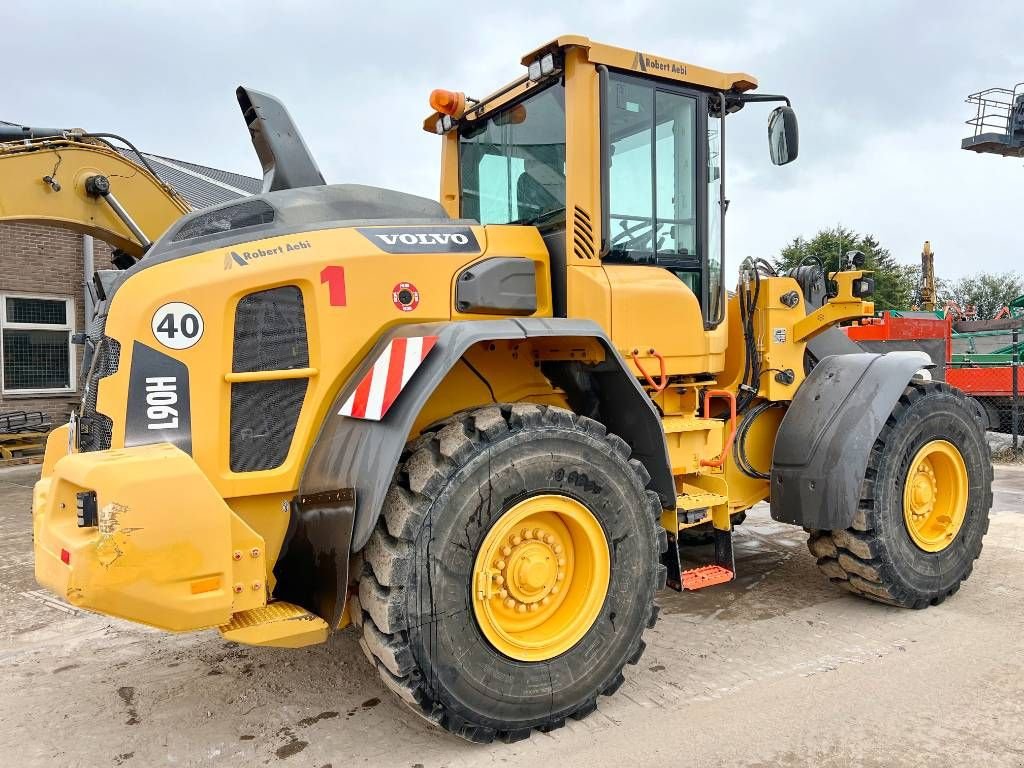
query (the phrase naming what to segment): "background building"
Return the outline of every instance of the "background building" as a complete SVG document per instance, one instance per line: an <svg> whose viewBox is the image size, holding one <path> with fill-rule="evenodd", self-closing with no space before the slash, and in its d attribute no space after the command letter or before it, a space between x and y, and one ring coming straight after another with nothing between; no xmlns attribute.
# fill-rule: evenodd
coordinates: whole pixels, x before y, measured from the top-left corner
<svg viewBox="0 0 1024 768"><path fill-rule="evenodd" d="M43 411L55 423L63 423L79 399L79 380L82 349L72 343L73 334L85 330L86 293L85 256L91 248L95 269L109 268L110 246L92 238L49 226L25 223L0 223L0 414L15 411ZM242 197L260 191L261 181L254 178L146 153L145 157L162 181L171 186L196 209ZM122 150L127 157L137 160L133 152Z"/></svg>

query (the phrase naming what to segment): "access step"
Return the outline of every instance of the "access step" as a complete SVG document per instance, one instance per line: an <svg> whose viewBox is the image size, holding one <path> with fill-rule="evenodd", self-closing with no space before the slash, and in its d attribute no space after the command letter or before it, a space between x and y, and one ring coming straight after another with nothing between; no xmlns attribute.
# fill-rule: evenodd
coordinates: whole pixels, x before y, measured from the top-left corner
<svg viewBox="0 0 1024 768"><path fill-rule="evenodd" d="M726 531L713 529L714 549L714 559L712 564L689 569L682 570L677 534L666 531L669 545L666 552L661 557L661 562L666 566L666 586L677 591L692 591L715 585L729 582L735 578L736 567L732 543L732 530Z"/></svg>
<svg viewBox="0 0 1024 768"><path fill-rule="evenodd" d="M682 589L693 591L719 584L726 583L734 579L735 575L733 571L717 565L710 565L686 570L681 572L681 581Z"/></svg>
<svg viewBox="0 0 1024 768"><path fill-rule="evenodd" d="M279 600L265 606L235 613L230 622L218 628L224 639L249 645L295 648L325 642L329 627L323 619L298 606Z"/></svg>

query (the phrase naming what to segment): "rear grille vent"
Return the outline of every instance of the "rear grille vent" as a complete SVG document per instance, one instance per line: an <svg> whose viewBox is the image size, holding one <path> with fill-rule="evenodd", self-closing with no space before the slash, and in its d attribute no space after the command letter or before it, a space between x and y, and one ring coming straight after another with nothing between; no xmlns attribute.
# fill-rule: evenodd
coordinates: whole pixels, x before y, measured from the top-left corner
<svg viewBox="0 0 1024 768"><path fill-rule="evenodd" d="M287 456L308 384L307 378L286 380L234 382L231 389L230 440L230 469L236 473L271 469L281 465ZM294 285L248 294L237 305L235 320L233 360L233 372L256 372L304 368L309 366L304 307L301 291Z"/></svg>
<svg viewBox="0 0 1024 768"><path fill-rule="evenodd" d="M233 372L253 372L308 367L308 357L303 298L299 288L295 286L286 286L249 294L240 300L236 310L233 361Z"/></svg>
<svg viewBox="0 0 1024 768"><path fill-rule="evenodd" d="M232 472L247 472L270 469L280 466L287 456L308 384L306 379L233 383L231 391L230 466Z"/></svg>
<svg viewBox="0 0 1024 768"><path fill-rule="evenodd" d="M263 200L250 200L245 202L198 214L184 222L171 238L171 242L179 242L196 238L206 235L217 234L273 222L275 217L274 209Z"/></svg>
<svg viewBox="0 0 1024 768"><path fill-rule="evenodd" d="M574 206L574 230L573 245L575 255L579 258L590 260L595 259L594 235L591 220L588 214L579 207Z"/></svg>
<svg viewBox="0 0 1024 768"><path fill-rule="evenodd" d="M78 425L78 435L79 449L82 453L110 449L112 437L112 420L105 415L97 412L97 393L99 380L117 372L120 358L120 344L115 339L100 335L98 345L92 359L79 412ZM99 327L96 331L101 335L103 328Z"/></svg>

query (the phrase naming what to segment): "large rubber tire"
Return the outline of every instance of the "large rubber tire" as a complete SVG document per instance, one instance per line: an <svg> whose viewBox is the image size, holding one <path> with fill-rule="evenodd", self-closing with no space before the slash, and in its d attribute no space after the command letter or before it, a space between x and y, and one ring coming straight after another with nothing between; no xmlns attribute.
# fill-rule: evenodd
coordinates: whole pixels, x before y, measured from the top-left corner
<svg viewBox="0 0 1024 768"><path fill-rule="evenodd" d="M628 445L597 422L556 407L518 404L487 407L459 414L415 439L406 449L385 502L384 513L365 550L352 616L362 629L361 645L385 683L432 723L473 742L526 739L534 728L547 732L563 725L567 717L582 718L595 710L598 694L611 695L623 682L623 665L637 662L645 647L641 634L656 622L655 592L665 586L666 572L658 557L667 547L658 495L646 489L650 477L640 462L631 459ZM594 624L574 647L550 660L530 663L511 659L494 650L481 631L474 616L471 574L476 554L489 529L506 509L527 497L544 493L563 494L583 503L599 521L607 539L611 561L607 597Z"/></svg>
<svg viewBox="0 0 1024 768"><path fill-rule="evenodd" d="M809 547L821 570L834 582L859 595L888 604L912 608L937 605L956 592L971 573L988 529L993 471L983 426L979 421L978 410L962 392L942 382L914 381L908 385L872 447L857 513L850 529L833 531L810 531ZM912 459L926 442L943 439L954 444L964 460L968 475L968 498L966 516L956 538L943 550L929 553L915 545L904 520L903 488Z"/></svg>

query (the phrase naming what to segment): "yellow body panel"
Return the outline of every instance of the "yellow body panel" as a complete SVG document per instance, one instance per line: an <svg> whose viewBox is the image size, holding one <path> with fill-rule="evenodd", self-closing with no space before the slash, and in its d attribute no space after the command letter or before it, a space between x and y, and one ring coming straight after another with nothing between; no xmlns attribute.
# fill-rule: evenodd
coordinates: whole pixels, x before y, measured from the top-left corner
<svg viewBox="0 0 1024 768"><path fill-rule="evenodd" d="M611 338L617 349L628 359L634 351L646 370L653 375L657 365L654 352L664 356L668 375L720 371L724 363L724 341L726 334L724 323L714 330L705 332L700 305L695 295L684 283L665 269L638 265L608 265L604 267L607 276L611 301ZM641 375L634 363L635 374Z"/></svg>
<svg viewBox="0 0 1024 768"><path fill-rule="evenodd" d="M232 613L266 604L266 560L262 538L234 514L193 461L185 453L165 443L135 448L66 455L55 463L53 473L35 486L33 508L37 580L73 605L175 631L200 629L228 622ZM99 527L79 528L76 518L76 493L95 489L99 514Z"/></svg>
<svg viewBox="0 0 1024 768"><path fill-rule="evenodd" d="M121 360L117 373L99 381L97 411L109 414L121 413L127 398L133 340L139 341L183 362L190 371L192 422L209 428L193 430L193 457L225 499L294 491L303 460L336 393L386 329L401 323L451 320L453 282L459 271L473 262L496 256L526 256L538 261L538 275L546 275L546 251L535 229L524 227L474 227L483 254L387 255L389 270L380 270L381 252L353 228L313 231L300 236L271 238L158 264L137 274L121 288L107 318L105 334L121 342ZM230 387L234 316L238 301L247 294L281 285L296 285L302 292L307 318L310 371L309 386L288 457L279 468L242 474L230 472L227 440L230 416ZM164 303L184 300L197 309L205 320L202 339L186 351L163 348L150 330L153 315ZM331 306L328 286L321 282L320 272L331 265L345 268L347 306ZM421 294L419 304L413 312L404 312L392 302L392 291L398 280L413 283ZM238 267L230 257L231 251L277 250L281 252L250 261L246 267ZM115 422L112 447L124 445L124 419ZM550 302L546 298L539 307L537 315L550 315ZM275 379L275 374L260 373L260 379Z"/></svg>

